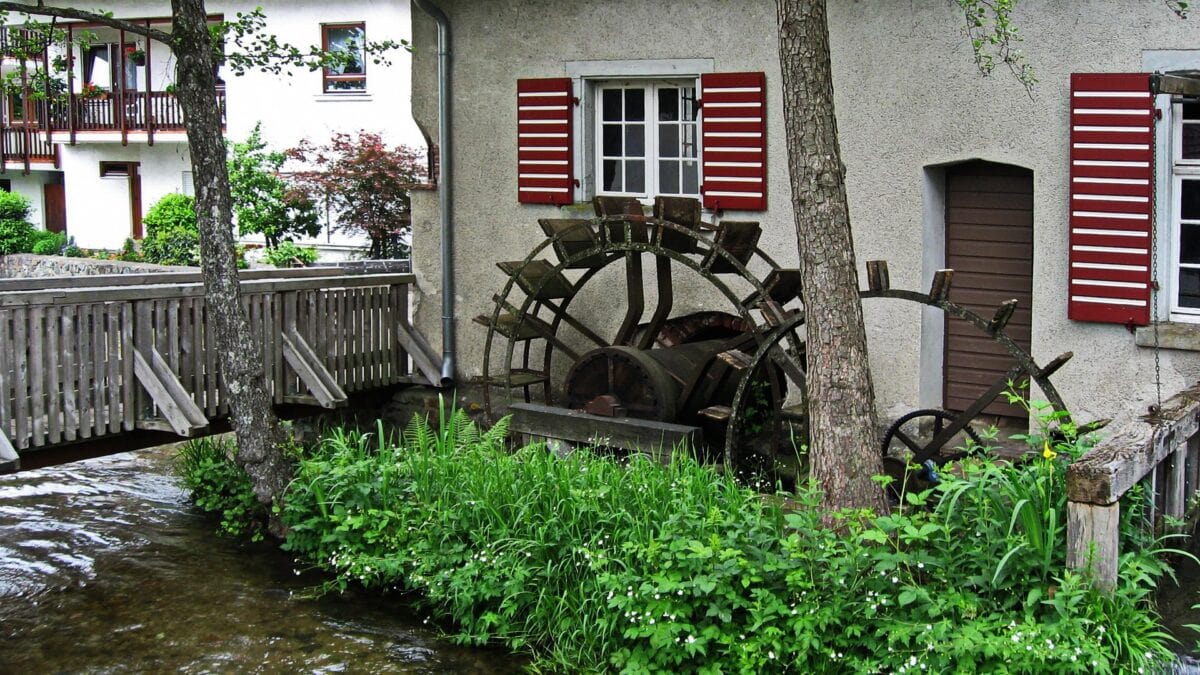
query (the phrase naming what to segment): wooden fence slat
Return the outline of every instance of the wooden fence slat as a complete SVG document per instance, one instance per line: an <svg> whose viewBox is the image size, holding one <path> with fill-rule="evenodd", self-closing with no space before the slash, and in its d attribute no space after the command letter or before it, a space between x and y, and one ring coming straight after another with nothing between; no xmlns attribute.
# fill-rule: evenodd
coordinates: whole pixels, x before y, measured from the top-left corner
<svg viewBox="0 0 1200 675"><path fill-rule="evenodd" d="M92 330L92 356L91 360L92 372L92 400L94 412L94 419L93 432L98 436L105 435L107 427L107 415L104 378L106 371L105 335L106 329L105 313L103 304L93 304L91 308Z"/></svg>
<svg viewBox="0 0 1200 675"><path fill-rule="evenodd" d="M135 378L132 354L134 342L134 312L132 303L125 302L120 304L120 324L121 328L120 339L121 381L121 412L122 428L127 431L133 431L136 427L136 416L137 410L136 393L138 388Z"/></svg>
<svg viewBox="0 0 1200 675"><path fill-rule="evenodd" d="M93 434L93 423L95 412L92 402L92 363L93 357L91 335L92 325L89 305L76 305L76 345L78 408L80 420L79 427L79 437L85 439L90 438Z"/></svg>
<svg viewBox="0 0 1200 675"><path fill-rule="evenodd" d="M274 346L272 351L273 357L273 399L275 403L282 403L284 390L284 374L282 350L275 343L275 339L271 339ZM272 337L281 335L283 330L283 298L278 294L271 294Z"/></svg>
<svg viewBox="0 0 1200 675"><path fill-rule="evenodd" d="M193 343L192 320L193 298L185 298L178 303L178 328L179 334L178 351L178 368L179 380L187 392L194 397L197 390L194 383L192 367L193 360L192 355L195 347Z"/></svg>
<svg viewBox="0 0 1200 675"><path fill-rule="evenodd" d="M122 303L112 303L105 306L107 318L107 347L106 360L108 368L107 379L108 405L107 420L107 426L110 433L120 432L122 423L120 382L121 366L119 356L121 332L120 319L120 307Z"/></svg>
<svg viewBox="0 0 1200 675"><path fill-rule="evenodd" d="M176 299L166 301L167 325L166 349L162 354L170 365L172 372L178 376L180 371L180 330L179 326L180 300Z"/></svg>
<svg viewBox="0 0 1200 675"><path fill-rule="evenodd" d="M60 341L61 324L60 319L61 311L59 307L50 306L46 308L45 325L46 347L46 376L45 387L47 403L47 444L56 444L62 442L61 404L61 387L62 377L59 371Z"/></svg>
<svg viewBox="0 0 1200 675"><path fill-rule="evenodd" d="M337 310L337 344L336 375L338 383L343 389L349 389L350 378L348 374L350 367L347 357L347 348L349 339L346 288L334 290Z"/></svg>
<svg viewBox="0 0 1200 675"><path fill-rule="evenodd" d="M217 373L217 350L215 344L214 328L210 310L207 306L207 301L204 301L204 311L205 335L204 340L205 362L205 408L207 416L211 418L216 417L218 410L218 401L219 395Z"/></svg>
<svg viewBox="0 0 1200 675"><path fill-rule="evenodd" d="M322 290L314 291L318 320L316 342L313 346L323 365L328 370L332 371L332 362L330 358L328 342L329 332L328 292Z"/></svg>
<svg viewBox="0 0 1200 675"><path fill-rule="evenodd" d="M29 447L29 418L27 349L29 344L28 335L28 308L22 308L12 312L13 324L13 385L15 428L15 437L11 439L18 450Z"/></svg>
<svg viewBox="0 0 1200 675"><path fill-rule="evenodd" d="M12 424L14 403L12 391L12 368L13 362L12 355L11 322L11 311L5 310L0 310L0 432L4 433L6 437L14 435Z"/></svg>
<svg viewBox="0 0 1200 675"><path fill-rule="evenodd" d="M62 361L61 365L62 382L63 435L66 442L75 441L78 435L79 425L78 390L78 369L76 364L77 336L78 325L76 319L77 306L63 306L61 315L62 335Z"/></svg>
<svg viewBox="0 0 1200 675"><path fill-rule="evenodd" d="M30 385L30 403L32 446L41 447L45 442L44 369L44 343L43 339L45 306L35 306L30 309L29 318L29 357L28 378Z"/></svg>

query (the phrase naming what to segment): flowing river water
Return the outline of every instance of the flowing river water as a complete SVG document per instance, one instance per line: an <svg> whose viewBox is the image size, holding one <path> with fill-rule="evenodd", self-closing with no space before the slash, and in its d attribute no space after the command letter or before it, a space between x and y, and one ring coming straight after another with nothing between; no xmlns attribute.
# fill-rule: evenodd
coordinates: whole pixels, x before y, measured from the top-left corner
<svg viewBox="0 0 1200 675"><path fill-rule="evenodd" d="M442 640L413 613L404 599L357 595L304 599L319 577L295 574L288 556L268 544L250 545L214 535L214 524L191 507L171 471L172 451L160 447L0 477L0 673L85 672L284 672L519 673L521 662L501 651L459 647Z"/></svg>

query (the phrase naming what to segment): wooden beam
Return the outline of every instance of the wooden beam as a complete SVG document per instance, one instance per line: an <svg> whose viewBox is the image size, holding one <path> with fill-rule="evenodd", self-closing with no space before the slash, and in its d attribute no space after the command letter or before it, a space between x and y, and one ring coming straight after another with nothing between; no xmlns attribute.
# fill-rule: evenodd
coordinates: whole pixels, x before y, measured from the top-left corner
<svg viewBox="0 0 1200 675"><path fill-rule="evenodd" d="M430 385L437 387L441 386L440 360L436 353L424 340L412 325L403 316L396 321L396 336L402 347L412 359L414 365Z"/></svg>
<svg viewBox="0 0 1200 675"><path fill-rule="evenodd" d="M659 461L669 461L672 451L678 447L688 451L698 445L702 438L700 428L651 420L604 417L566 409L534 404L518 403L508 407L512 417L509 430L534 437L554 439L595 446L617 447L633 451L649 453Z"/></svg>
<svg viewBox="0 0 1200 675"><path fill-rule="evenodd" d="M931 302L941 302L947 300L951 287L954 273L954 269L941 269L936 272L932 281L930 290L928 295Z"/></svg>
<svg viewBox="0 0 1200 675"><path fill-rule="evenodd" d="M887 291L890 287L890 277L887 262L882 260L873 260L866 263L869 290L876 292Z"/></svg>
<svg viewBox="0 0 1200 675"><path fill-rule="evenodd" d="M283 355L284 359L323 408L330 409L346 405L348 397L337 383L335 378L325 367L320 358L292 325L280 335Z"/></svg>
<svg viewBox="0 0 1200 675"><path fill-rule="evenodd" d="M1071 501L1100 505L1107 505L1115 502L1173 452L1200 432L1200 385L1195 385L1166 401L1156 418L1137 420L1107 438L1084 456L1070 465L1067 474L1067 493Z"/></svg>
<svg viewBox="0 0 1200 675"><path fill-rule="evenodd" d="M1184 96L1200 96L1200 73L1193 71L1187 74L1159 73L1151 74L1151 91L1156 94L1166 94Z"/></svg>
<svg viewBox="0 0 1200 675"><path fill-rule="evenodd" d="M1090 570L1096 587L1107 592L1116 586L1119 551L1119 502L1103 506L1068 501L1067 528L1067 566L1077 570Z"/></svg>
<svg viewBox="0 0 1200 675"><path fill-rule="evenodd" d="M175 376L166 362L156 350L151 349L148 355L142 348L134 348L132 352L134 359L134 370L136 378L146 390L175 433L181 436L190 437L208 427L207 419Z"/></svg>

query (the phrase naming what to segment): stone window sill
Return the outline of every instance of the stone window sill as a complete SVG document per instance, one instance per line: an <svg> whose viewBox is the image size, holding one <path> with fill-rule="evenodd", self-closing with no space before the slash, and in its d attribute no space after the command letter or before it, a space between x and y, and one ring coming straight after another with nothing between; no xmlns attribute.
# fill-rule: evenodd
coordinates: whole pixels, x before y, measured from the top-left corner
<svg viewBox="0 0 1200 675"><path fill-rule="evenodd" d="M1200 324L1176 322L1159 322L1158 327L1158 348L1191 351L1200 351ZM1154 325L1149 325L1135 328L1135 343L1140 347L1154 348L1155 344Z"/></svg>

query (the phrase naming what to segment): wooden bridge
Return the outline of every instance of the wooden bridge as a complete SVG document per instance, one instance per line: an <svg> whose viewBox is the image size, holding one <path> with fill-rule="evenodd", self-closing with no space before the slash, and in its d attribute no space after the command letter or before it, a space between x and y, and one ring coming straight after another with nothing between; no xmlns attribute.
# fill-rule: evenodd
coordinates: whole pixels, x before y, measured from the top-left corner
<svg viewBox="0 0 1200 675"><path fill-rule="evenodd" d="M104 439L139 430L168 431L185 437L205 433L211 421L227 415L228 405L199 273L186 272L83 277L0 280L0 464L13 462L26 451ZM335 407L345 404L350 394L411 382L438 382L438 356L418 338L408 319L412 274L349 275L337 267L293 270L255 270L242 272L243 305L262 356L267 385L275 403Z"/></svg>

